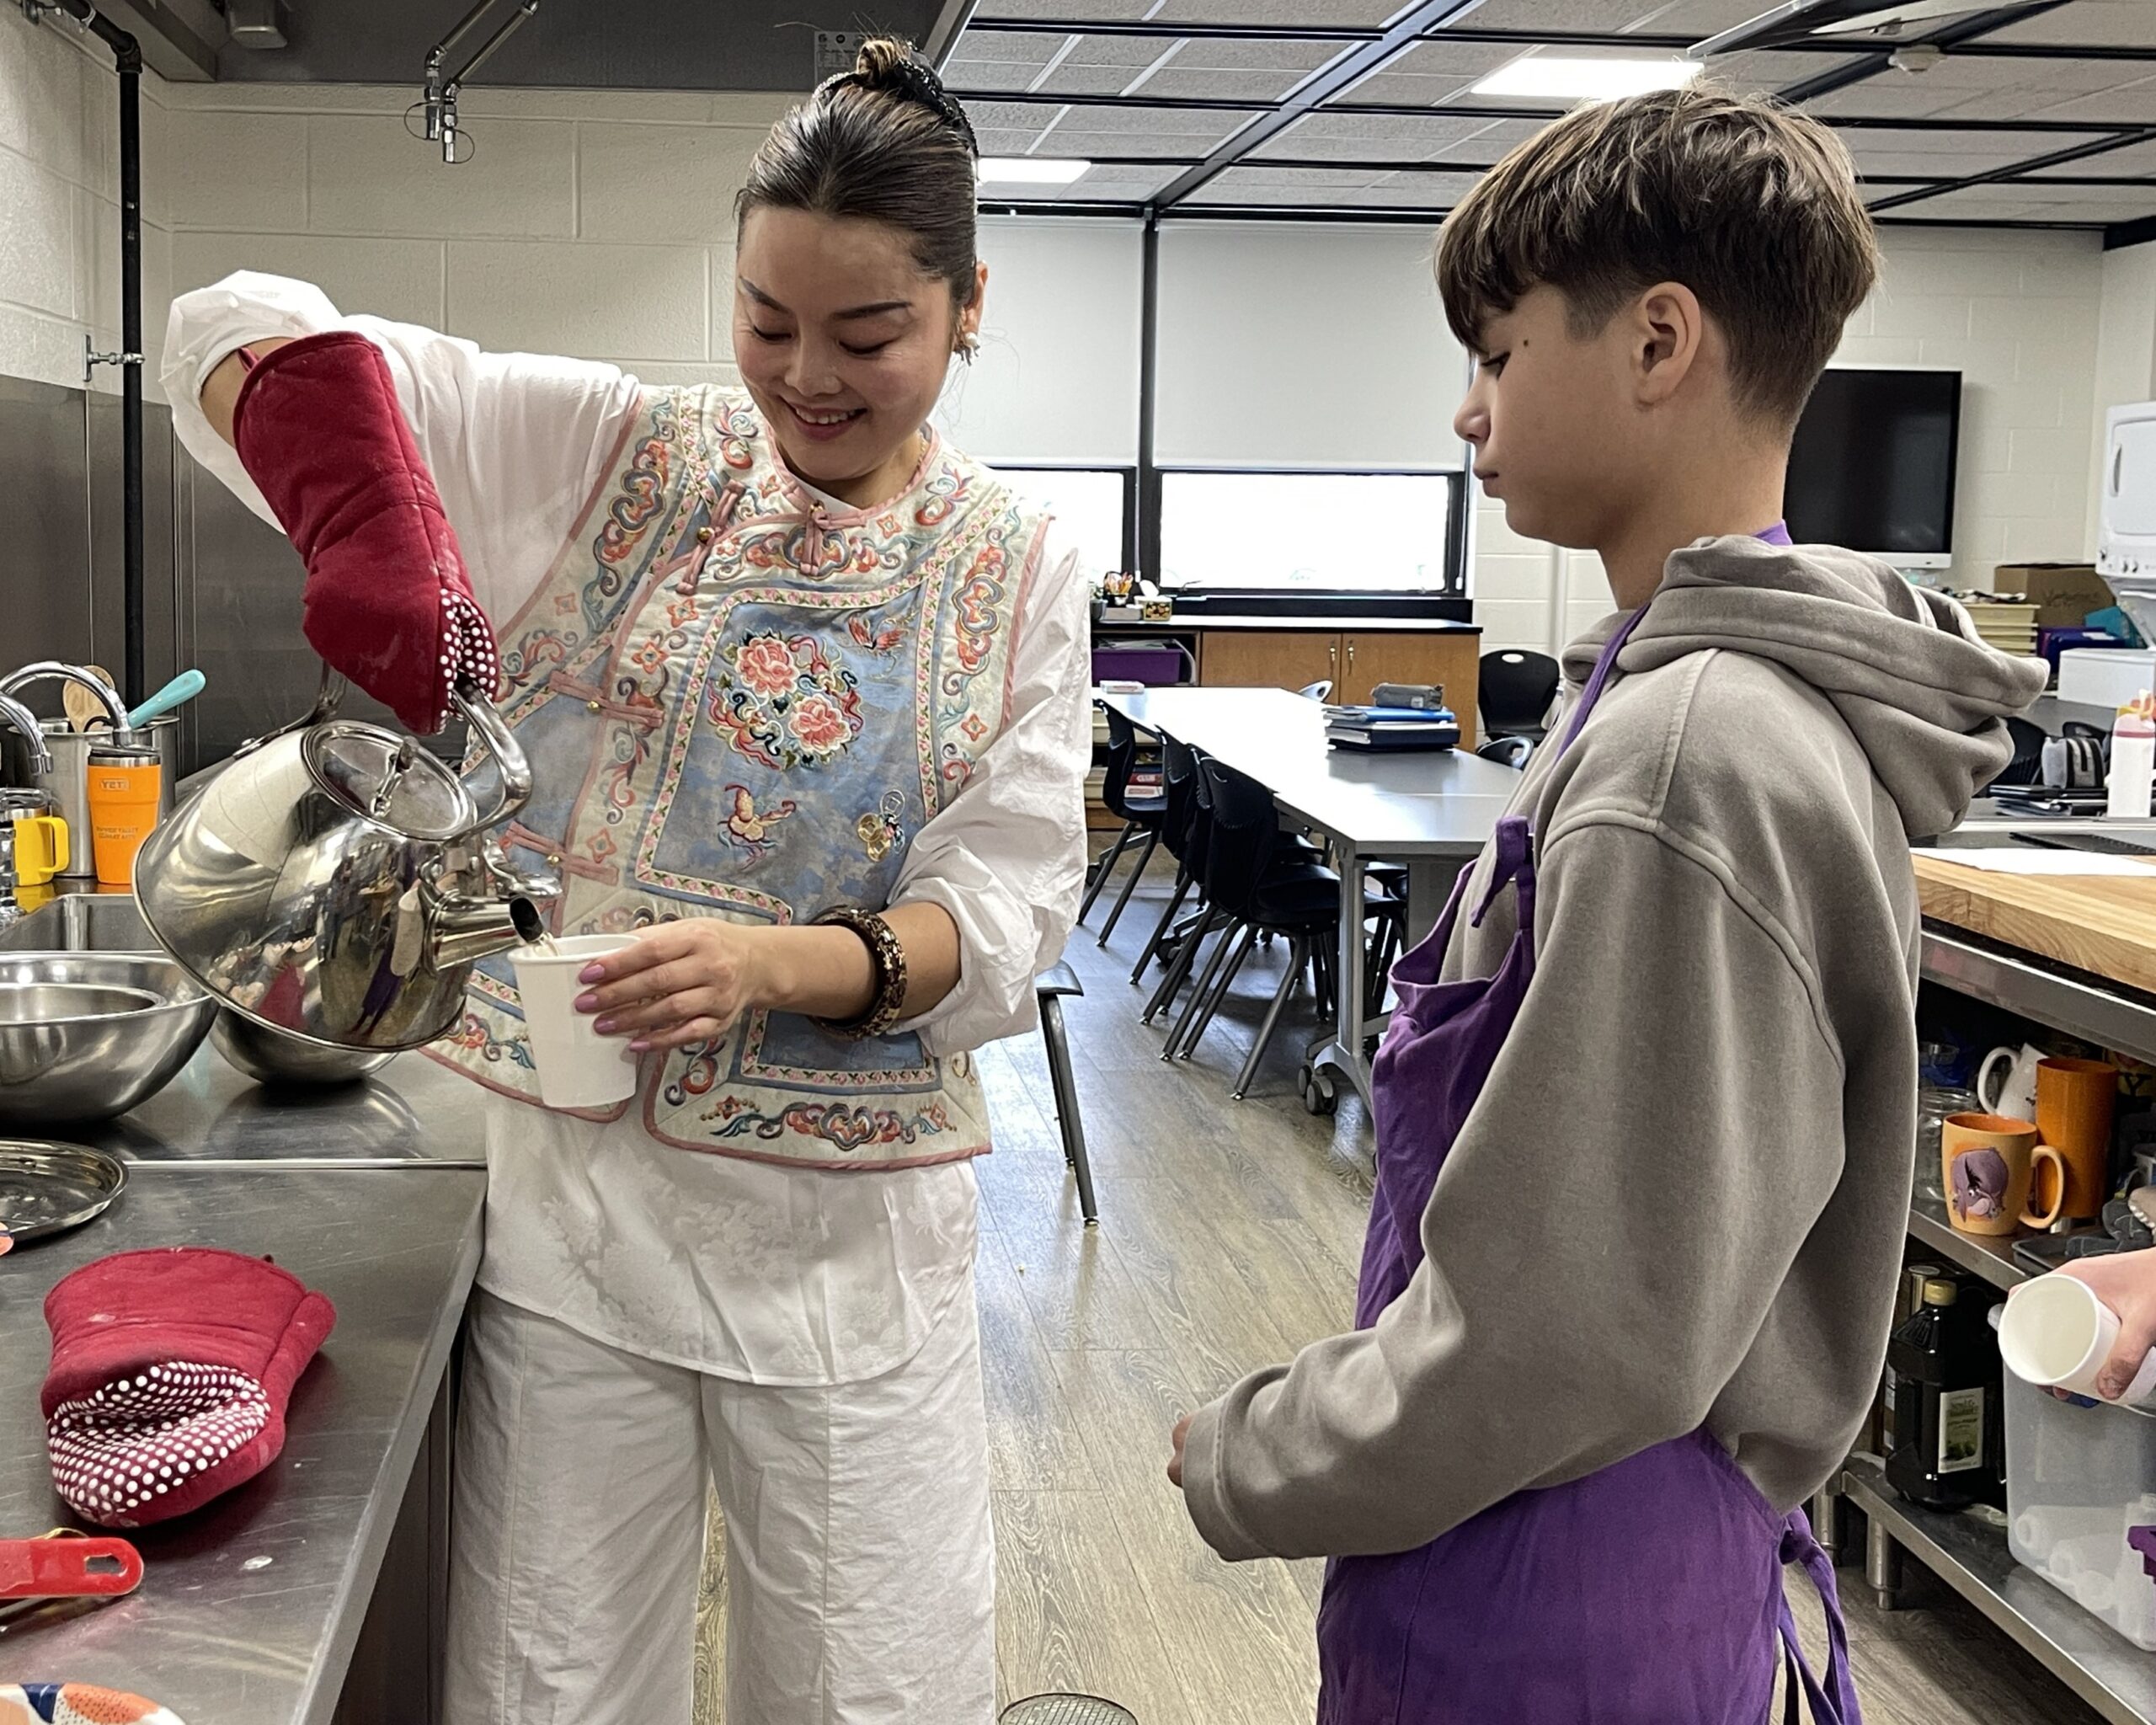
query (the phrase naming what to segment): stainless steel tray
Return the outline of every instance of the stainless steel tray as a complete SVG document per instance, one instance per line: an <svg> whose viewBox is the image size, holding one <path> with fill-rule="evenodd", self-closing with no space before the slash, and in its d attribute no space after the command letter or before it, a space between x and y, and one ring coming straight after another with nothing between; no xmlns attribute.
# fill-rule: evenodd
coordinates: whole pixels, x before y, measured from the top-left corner
<svg viewBox="0 0 2156 1725"><path fill-rule="evenodd" d="M125 1188L127 1177L124 1164L107 1152L86 1146L57 1140L0 1138L0 1238L19 1242L57 1234L85 1224L101 1214Z"/></svg>

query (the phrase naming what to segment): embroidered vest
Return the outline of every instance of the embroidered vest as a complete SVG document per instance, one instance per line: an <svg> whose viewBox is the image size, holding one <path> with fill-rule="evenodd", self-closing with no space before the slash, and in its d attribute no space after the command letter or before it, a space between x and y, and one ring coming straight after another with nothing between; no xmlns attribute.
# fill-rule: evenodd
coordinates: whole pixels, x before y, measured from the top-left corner
<svg viewBox="0 0 2156 1725"><path fill-rule="evenodd" d="M984 467L933 442L907 493L875 511L826 514L785 470L745 394L709 388L648 391L619 464L535 595L502 631L503 714L531 759L536 789L504 841L563 879L553 931L561 935L629 932L686 916L771 925L802 922L833 903L888 904L910 837L955 795L1008 718L1012 624L1038 565L1044 523ZM595 1118L618 1119L634 1105L652 1136L680 1148L826 1167L900 1167L967 1157L989 1148L985 1103L970 1057L930 1058L913 1033L848 1040L798 1015L752 1011L715 1042L644 1056L637 1097ZM476 971L460 1028L429 1051L499 1092L536 1103L537 1087L509 964L498 958Z"/></svg>

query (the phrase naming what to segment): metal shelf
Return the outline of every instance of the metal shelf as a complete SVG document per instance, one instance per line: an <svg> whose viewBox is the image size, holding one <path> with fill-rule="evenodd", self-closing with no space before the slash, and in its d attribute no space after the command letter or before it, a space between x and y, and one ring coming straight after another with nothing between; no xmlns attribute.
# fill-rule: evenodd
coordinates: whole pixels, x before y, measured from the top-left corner
<svg viewBox="0 0 2156 1725"><path fill-rule="evenodd" d="M2107 982L1995 944L1945 925L1927 921L1921 935L1921 973L1924 979L2102 1047L2156 1063L2156 1001Z"/></svg>
<svg viewBox="0 0 2156 1725"><path fill-rule="evenodd" d="M1919 1194L1913 1197L1908 1227L1908 1236L1930 1251L2000 1289L2010 1289L2029 1278L2031 1273L2012 1256L2016 1236L1978 1236L1956 1230L1948 1220L1943 1203Z"/></svg>
<svg viewBox="0 0 2156 1725"><path fill-rule="evenodd" d="M1841 1488L1896 1541L2112 1725L2156 1725L2156 1655L2143 1652L2011 1557L2004 1532L1967 1514L1928 1512L1894 1495L1876 1464L1853 1460L1844 1470Z"/></svg>

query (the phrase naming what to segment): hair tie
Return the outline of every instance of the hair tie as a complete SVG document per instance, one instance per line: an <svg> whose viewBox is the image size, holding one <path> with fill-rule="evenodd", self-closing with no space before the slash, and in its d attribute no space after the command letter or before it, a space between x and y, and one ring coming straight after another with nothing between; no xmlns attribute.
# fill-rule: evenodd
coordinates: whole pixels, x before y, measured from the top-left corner
<svg viewBox="0 0 2156 1725"><path fill-rule="evenodd" d="M825 85L851 84L867 91L892 95L928 109L963 139L970 154L978 159L979 152L976 135L962 105L948 93L938 76L916 55L910 53L890 64L882 74L857 71L836 76Z"/></svg>

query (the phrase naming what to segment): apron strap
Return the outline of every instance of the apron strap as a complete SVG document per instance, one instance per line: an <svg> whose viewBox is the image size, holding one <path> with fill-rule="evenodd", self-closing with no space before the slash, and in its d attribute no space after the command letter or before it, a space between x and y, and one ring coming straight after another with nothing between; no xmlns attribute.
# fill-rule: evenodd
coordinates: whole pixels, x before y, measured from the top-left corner
<svg viewBox="0 0 2156 1725"><path fill-rule="evenodd" d="M1839 1603L1833 1563L1817 1542L1801 1509L1792 1511L1785 1521L1779 1556L1781 1563L1801 1562L1820 1595L1828 1630L1828 1655L1824 1686L1813 1674L1800 1644L1794 1616L1785 1593L1780 1605L1780 1627L1786 1660L1792 1663L1814 1725L1861 1725L1860 1709L1851 1675L1846 1628ZM1785 1717L1794 1725L1795 1685L1786 1697Z"/></svg>

